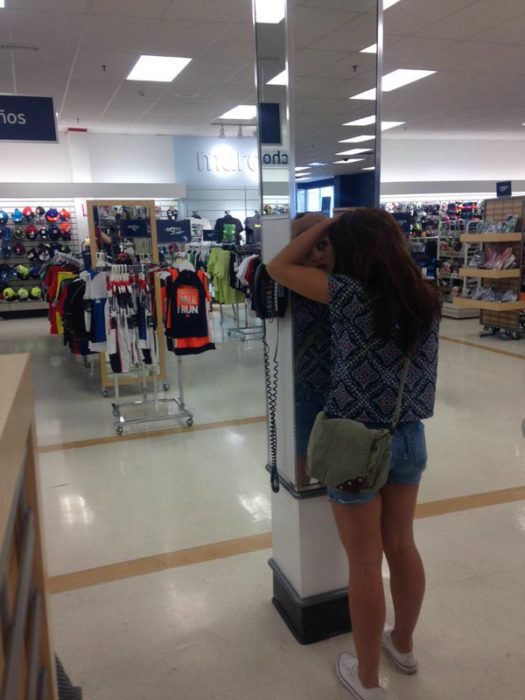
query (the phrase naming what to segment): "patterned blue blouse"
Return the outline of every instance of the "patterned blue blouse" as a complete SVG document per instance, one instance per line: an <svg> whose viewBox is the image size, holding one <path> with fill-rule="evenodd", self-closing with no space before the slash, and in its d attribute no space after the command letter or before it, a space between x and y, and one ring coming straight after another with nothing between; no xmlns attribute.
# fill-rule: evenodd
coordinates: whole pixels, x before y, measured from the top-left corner
<svg viewBox="0 0 525 700"><path fill-rule="evenodd" d="M395 338L384 341L375 332L371 302L361 283L347 276L336 274L329 277L329 307L331 326L331 382L325 409L331 417L344 417L379 426L389 427L394 413L403 363L402 352ZM430 330L420 342L411 361L404 393L400 423L404 423L432 417L434 409L437 373L439 318L435 319Z"/></svg>
<svg viewBox="0 0 525 700"><path fill-rule="evenodd" d="M292 305L294 340L294 362L295 382L303 387L311 389L324 394L328 392L330 380L331 356L330 338L331 334L329 306L292 294Z"/></svg>

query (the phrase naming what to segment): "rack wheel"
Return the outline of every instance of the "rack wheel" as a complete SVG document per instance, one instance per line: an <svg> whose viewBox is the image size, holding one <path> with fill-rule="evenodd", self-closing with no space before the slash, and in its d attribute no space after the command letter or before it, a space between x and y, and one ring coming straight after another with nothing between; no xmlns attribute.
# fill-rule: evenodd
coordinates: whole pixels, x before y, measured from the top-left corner
<svg viewBox="0 0 525 700"><path fill-rule="evenodd" d="M246 340L246 338L243 334L241 337L241 342L245 342Z"/></svg>
<svg viewBox="0 0 525 700"><path fill-rule="evenodd" d="M124 428L121 426L117 426L116 431L116 432L118 435L122 435L124 432Z"/></svg>
<svg viewBox="0 0 525 700"><path fill-rule="evenodd" d="M108 393L107 389L102 389L101 393L103 398L107 398L109 394Z"/></svg>
<svg viewBox="0 0 525 700"><path fill-rule="evenodd" d="M169 392L170 387L169 382L168 384L167 382L163 384L163 390L167 392L168 390Z"/></svg>
<svg viewBox="0 0 525 700"><path fill-rule="evenodd" d="M191 428L193 426L194 422L193 418L191 417L187 419L186 422L187 427Z"/></svg>
<svg viewBox="0 0 525 700"><path fill-rule="evenodd" d="M118 410L114 404L112 404L112 412L114 417L117 418L119 417L119 413Z"/></svg>
<svg viewBox="0 0 525 700"><path fill-rule="evenodd" d="M227 336L230 337L231 337L231 330L228 329L227 332Z"/></svg>

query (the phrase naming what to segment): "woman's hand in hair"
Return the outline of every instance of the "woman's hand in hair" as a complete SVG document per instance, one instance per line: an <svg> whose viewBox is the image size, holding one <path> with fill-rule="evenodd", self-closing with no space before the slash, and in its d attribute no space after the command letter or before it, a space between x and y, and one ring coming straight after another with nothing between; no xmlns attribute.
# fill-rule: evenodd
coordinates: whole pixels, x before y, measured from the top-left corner
<svg viewBox="0 0 525 700"><path fill-rule="evenodd" d="M315 225L325 220L326 218L322 213L307 213L299 218L292 220L291 225L291 238L293 239L304 232L311 228Z"/></svg>
<svg viewBox="0 0 525 700"><path fill-rule="evenodd" d="M298 235L271 261L267 265L268 274L277 282L305 297L319 302L327 304L329 300L328 289L328 278L330 270L319 269L304 266L304 261L318 243L326 237L328 230L336 219L323 219Z"/></svg>

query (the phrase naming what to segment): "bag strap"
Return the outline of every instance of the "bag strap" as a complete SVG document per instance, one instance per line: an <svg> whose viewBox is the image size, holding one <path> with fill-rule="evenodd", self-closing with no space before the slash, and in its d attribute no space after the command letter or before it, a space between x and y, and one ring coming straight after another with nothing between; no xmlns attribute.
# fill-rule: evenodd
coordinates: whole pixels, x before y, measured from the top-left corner
<svg viewBox="0 0 525 700"><path fill-rule="evenodd" d="M407 378L410 361L410 359L408 356L404 358L404 362L402 370L396 406L391 424L390 433L393 434L397 428L400 419L401 413L404 390Z"/></svg>

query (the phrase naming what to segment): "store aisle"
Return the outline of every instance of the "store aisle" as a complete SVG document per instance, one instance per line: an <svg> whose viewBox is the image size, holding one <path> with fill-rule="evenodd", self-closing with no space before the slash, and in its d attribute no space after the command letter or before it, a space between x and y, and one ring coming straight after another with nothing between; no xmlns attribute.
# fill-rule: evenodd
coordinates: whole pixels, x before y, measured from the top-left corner
<svg viewBox="0 0 525 700"><path fill-rule="evenodd" d="M297 644L271 604L271 576L266 562L271 552L264 551L52 596L58 649L74 678L85 687L85 700L265 700L345 700L350 696L336 681L333 663L340 650L353 648L350 634L305 647ZM525 613L520 601L525 569L523 557L517 556L525 536L525 513L523 502L417 521L418 538L428 571L427 599L416 640L420 669L415 677L402 676L383 658L382 671L394 700L437 700L474 697L478 700L522 697L522 650L525 644Z"/></svg>
<svg viewBox="0 0 525 700"><path fill-rule="evenodd" d="M0 352L31 352L34 364L45 521L51 575L59 593L52 595L57 649L74 681L85 686L85 700L180 700L336 699L348 697L336 682L333 664L338 651L352 644L350 635L305 648L297 644L271 605L271 575L267 565L271 543L270 492L267 473L264 387L260 343L224 339L217 350L185 361L186 401L196 414L196 430L139 432L121 440L114 435L109 399L100 397L97 371L86 371L47 334L47 320L0 322ZM520 555L525 535L525 511L523 498L525 446L520 423L525 414L525 341L508 343L492 338L480 342L478 322L443 322L441 347L436 415L427 425L430 460L420 493L419 540L429 568L428 596L417 644L422 671L413 679L398 676L386 662L383 669L396 700L441 700L446 697L521 698L519 650L524 646L525 621L520 599L525 566ZM200 564L188 564L199 547ZM86 446L60 445L84 439Z"/></svg>
<svg viewBox="0 0 525 700"><path fill-rule="evenodd" d="M0 353L29 352L32 358L35 384L38 440L40 445L58 444L115 435L110 397L105 399L101 395L98 360L90 360L92 367L88 370L62 346L62 338L49 335L47 318L15 319L0 322ZM218 310L214 315L217 350L200 355L183 358L183 376L186 404L195 413L195 424L234 420L240 417L261 417L265 415L265 394L261 343L256 341L240 342L227 336L226 329L235 325L228 309L224 327L220 326ZM167 363L170 388L167 396L177 396L177 362L173 353L168 353ZM150 431L185 425L181 420L151 424ZM144 433L144 425L126 427L126 433ZM124 386L122 396L132 396L132 390Z"/></svg>

